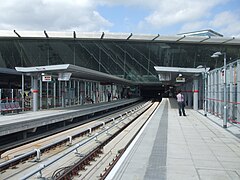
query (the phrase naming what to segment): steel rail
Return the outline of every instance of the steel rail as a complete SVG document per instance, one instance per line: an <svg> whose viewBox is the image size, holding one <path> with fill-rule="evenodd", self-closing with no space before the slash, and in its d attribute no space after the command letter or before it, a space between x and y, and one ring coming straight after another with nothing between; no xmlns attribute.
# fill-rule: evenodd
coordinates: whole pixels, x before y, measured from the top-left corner
<svg viewBox="0 0 240 180"><path fill-rule="evenodd" d="M58 157L53 160L46 161L45 163L40 165L41 166L30 173L26 175L22 178L20 179L24 179L23 180L28 178L32 176L37 173L41 172L43 169L47 167L64 157L72 152L76 150L80 147L84 145L93 140L94 140L100 135L106 132L110 129L114 127L123 121L125 119L123 119L119 121L114 123L113 125L107 128L99 133L97 133L93 136L86 140L85 140L82 142L72 147L70 147L70 150L69 150L65 153L63 155L59 155ZM136 109L135 107L135 110L136 112L140 110L141 107L145 107L147 104L146 102L144 106L137 107L139 108Z"/></svg>
<svg viewBox="0 0 240 180"><path fill-rule="evenodd" d="M137 117L141 115L141 114L145 112L143 111L136 117L122 127L113 134L112 136L108 138L93 150L86 156L82 159L76 163L71 167L70 167L60 176L56 177L57 180L60 180L71 179L73 175L77 174L76 173L79 169L79 167L83 167L82 163L83 164L90 159L92 159L91 156L93 155L97 156L95 155L99 152L101 152L101 149L119 134L127 127L137 119ZM126 119L126 116L125 118L120 121L121 122L115 123L110 127L106 129L108 130L114 127L119 123L120 123ZM138 110L140 110L141 107L140 106ZM147 106L145 106L142 108L146 107ZM147 107L148 109L150 106ZM145 108L144 110L146 110Z"/></svg>
<svg viewBox="0 0 240 180"><path fill-rule="evenodd" d="M33 157L33 156L37 156L37 154L36 150L32 150L32 151L26 153L9 160L2 163L0 163L0 171L4 170L13 165L19 164L18 163ZM61 139L55 142L42 147L38 149L40 152L41 153L45 152L47 150L51 149L51 148L64 143L68 142L69 138L70 137L65 137L67 138ZM90 129L93 130L95 130L100 127L104 125L101 123L97 123L97 124L73 135L72 136L73 139L82 135L89 133ZM111 122L115 119L117 119L121 117L121 116L130 112L132 111L130 110L120 115L119 115L113 118L109 119L103 122L106 124L110 123Z"/></svg>
<svg viewBox="0 0 240 180"><path fill-rule="evenodd" d="M114 127L118 124L122 122L125 119L123 119L119 121L114 123L113 125L98 133L88 139L83 141L84 142L79 143L72 147L70 147L66 153L62 155L60 155L53 160L47 160L44 164L40 164L39 168L36 169L30 173L26 175L22 178L20 179L26 179L32 176L37 173L41 172L41 171L55 162L59 160L80 147L86 144L94 139L96 139L96 137L104 133L109 130L109 129ZM21 162L21 160L25 158L32 157L29 155L34 155L34 152L36 155L36 150L32 151L23 155L17 157L6 162L0 164L0 168L3 167L7 166L7 164L10 165L17 162ZM123 115L118 115L115 119L119 118L119 116L125 115L129 113L129 112L136 111L136 112L140 110L140 108L142 108L148 105L150 103L148 102L143 105L139 106L133 110L128 111L122 114ZM93 129L97 127L102 125L102 123L98 123L100 124L93 126ZM113 117L112 119L107 120L109 124L109 122L113 121ZM89 130L89 129L86 130L82 132L90 131ZM56 146L56 143L53 143L52 145ZM45 146L49 148L51 146L49 145ZM60 140L57 142L59 143L62 141ZM68 139L69 138L65 138L64 140ZM42 147L41 149L43 149ZM47 149L46 147L45 149Z"/></svg>

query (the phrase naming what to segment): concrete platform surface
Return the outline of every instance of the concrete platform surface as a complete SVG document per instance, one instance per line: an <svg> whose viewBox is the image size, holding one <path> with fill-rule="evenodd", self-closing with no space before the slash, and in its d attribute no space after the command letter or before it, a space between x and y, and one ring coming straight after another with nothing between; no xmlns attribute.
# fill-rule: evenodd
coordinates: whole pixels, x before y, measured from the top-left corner
<svg viewBox="0 0 240 180"><path fill-rule="evenodd" d="M9 134L18 132L26 130L32 129L46 125L55 123L67 120L81 116L87 115L89 114L107 110L111 108L115 108L121 106L127 105L127 104L136 102L141 99L139 98L134 98L130 99L123 99L109 102L97 103L96 104L78 105L69 107L52 109L50 110L45 110L33 112L22 112L18 114L11 114L11 113L4 115L0 115L0 136L9 135Z"/></svg>
<svg viewBox="0 0 240 180"><path fill-rule="evenodd" d="M221 121L211 120L200 113L191 109L186 109L187 116L178 116L178 109L175 99L163 99L159 107L121 158L106 179L123 180L127 179L146 180L179 180L203 180L207 179L218 180L240 180L240 140L237 136L240 132L239 125L232 128L230 124L227 126L234 131L227 130L221 127Z"/></svg>

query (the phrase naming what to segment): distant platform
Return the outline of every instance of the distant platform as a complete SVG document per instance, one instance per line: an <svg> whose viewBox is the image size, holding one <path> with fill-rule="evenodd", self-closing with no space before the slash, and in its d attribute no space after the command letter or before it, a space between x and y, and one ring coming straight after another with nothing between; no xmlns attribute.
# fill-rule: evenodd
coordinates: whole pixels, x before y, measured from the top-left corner
<svg viewBox="0 0 240 180"><path fill-rule="evenodd" d="M59 108L34 112L23 112L19 114L12 114L0 115L0 136L2 136L14 133L31 129L43 126L48 125L71 119L86 115L103 111L107 110L121 106L124 106L128 104L136 102L140 100L140 98L133 98L131 99L124 99L101 103L82 105L78 105L70 107L63 108Z"/></svg>

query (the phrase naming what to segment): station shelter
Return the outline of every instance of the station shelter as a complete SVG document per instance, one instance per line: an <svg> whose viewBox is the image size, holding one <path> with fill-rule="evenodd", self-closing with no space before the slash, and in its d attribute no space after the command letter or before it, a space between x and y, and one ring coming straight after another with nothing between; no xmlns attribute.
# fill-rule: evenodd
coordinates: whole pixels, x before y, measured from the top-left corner
<svg viewBox="0 0 240 180"><path fill-rule="evenodd" d="M106 102L123 98L127 98L127 94L130 89L129 87L135 85L130 81L126 80L110 75L74 65L66 64L60 65L41 66L31 67L16 67L17 71L22 73L22 86L21 93L23 101L22 102L22 107L26 102L26 93L28 93L27 96L30 97L32 110L34 111L51 108L62 107L92 103ZM31 80L31 89L27 92L25 91L24 82L25 76L30 76ZM132 96L140 96L135 92L131 92Z"/></svg>

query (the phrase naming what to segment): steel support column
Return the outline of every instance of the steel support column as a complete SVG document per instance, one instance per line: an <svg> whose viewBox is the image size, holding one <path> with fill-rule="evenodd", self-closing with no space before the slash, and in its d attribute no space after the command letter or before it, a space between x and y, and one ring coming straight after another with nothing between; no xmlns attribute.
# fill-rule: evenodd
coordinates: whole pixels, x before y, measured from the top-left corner
<svg viewBox="0 0 240 180"><path fill-rule="evenodd" d="M194 110L198 110L198 95L199 91L198 86L198 81L199 80L195 79L193 81L193 108Z"/></svg>
<svg viewBox="0 0 240 180"><path fill-rule="evenodd" d="M34 112L38 110L38 76L36 75L31 77L33 77L32 94L33 92L33 110Z"/></svg>
<svg viewBox="0 0 240 180"><path fill-rule="evenodd" d="M80 83L78 79L77 84L77 88L78 86L77 91L77 96L78 94L77 100L78 98L77 103L79 106L80 102Z"/></svg>
<svg viewBox="0 0 240 180"><path fill-rule="evenodd" d="M56 94L57 90L56 80L54 78L53 86L54 90L53 88L53 99L54 109L56 106L56 96L57 92Z"/></svg>
<svg viewBox="0 0 240 180"><path fill-rule="evenodd" d="M21 95L22 99L22 111L24 111L24 110L25 105L24 107L25 102L24 95L25 91L24 93L25 86L24 88L25 81L24 83L25 78L24 80L24 74L22 74L22 91L21 89L22 93Z"/></svg>
<svg viewBox="0 0 240 180"><path fill-rule="evenodd" d="M39 87L40 91L39 94L40 92L40 97L39 102L40 100L39 104L40 102L40 110L42 110L42 77L40 78Z"/></svg>

